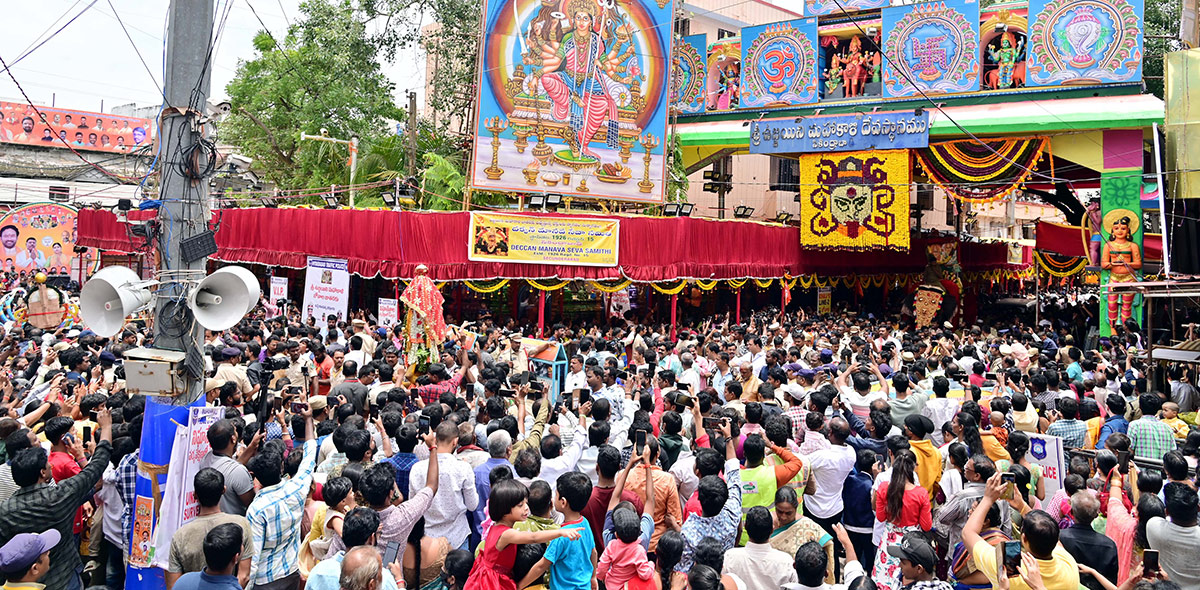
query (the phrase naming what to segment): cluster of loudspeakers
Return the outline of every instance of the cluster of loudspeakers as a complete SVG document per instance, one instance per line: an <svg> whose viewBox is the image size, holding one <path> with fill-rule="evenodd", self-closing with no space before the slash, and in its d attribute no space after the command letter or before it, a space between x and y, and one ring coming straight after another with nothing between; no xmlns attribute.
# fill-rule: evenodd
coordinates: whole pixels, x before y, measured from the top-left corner
<svg viewBox="0 0 1200 590"><path fill-rule="evenodd" d="M120 333L127 317L150 306L155 298L151 288L160 283L141 279L135 271L122 266L111 266L100 270L87 281L80 293L80 315L86 326L101 337L110 337ZM227 266L217 270L190 288L186 298L197 322L206 329L219 331L234 327L254 306L260 298L260 287L257 279L248 269L238 266Z"/></svg>

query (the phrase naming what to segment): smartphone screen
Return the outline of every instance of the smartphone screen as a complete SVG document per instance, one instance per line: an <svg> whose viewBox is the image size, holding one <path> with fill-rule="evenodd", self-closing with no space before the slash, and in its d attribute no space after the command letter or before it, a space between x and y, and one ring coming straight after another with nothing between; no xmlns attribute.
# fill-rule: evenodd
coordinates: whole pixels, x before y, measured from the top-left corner
<svg viewBox="0 0 1200 590"><path fill-rule="evenodd" d="M1013 494L1015 491L1015 474L1008 472L1001 472L1001 479L1005 486L1004 499L1013 499Z"/></svg>
<svg viewBox="0 0 1200 590"><path fill-rule="evenodd" d="M89 426L84 426L82 430L83 434L83 440L85 444L91 440L92 436L92 428Z"/></svg>
<svg viewBox="0 0 1200 590"><path fill-rule="evenodd" d="M1021 541L1003 541L1003 567L1005 571L1006 577L1013 577L1019 575L1018 567L1021 563Z"/></svg>
<svg viewBox="0 0 1200 590"><path fill-rule="evenodd" d="M1143 577L1148 579L1156 577L1160 567L1159 562L1159 553L1157 550L1145 549L1143 555Z"/></svg>
<svg viewBox="0 0 1200 590"><path fill-rule="evenodd" d="M1122 474L1128 473L1130 455L1130 451L1120 451L1118 456L1119 458L1119 469Z"/></svg>
<svg viewBox="0 0 1200 590"><path fill-rule="evenodd" d="M421 415L418 420L419 429L419 433L424 434L428 432L430 427L430 421L428 417Z"/></svg>
<svg viewBox="0 0 1200 590"><path fill-rule="evenodd" d="M637 430L635 437L635 450L638 455L643 455L646 443L646 432L642 430Z"/></svg>
<svg viewBox="0 0 1200 590"><path fill-rule="evenodd" d="M387 543L383 558L383 564L389 564L395 562L398 556L399 546L398 542L393 541Z"/></svg>
<svg viewBox="0 0 1200 590"><path fill-rule="evenodd" d="M703 419L703 428L710 430L716 430L720 428L720 418L714 417L707 417Z"/></svg>
<svg viewBox="0 0 1200 590"><path fill-rule="evenodd" d="M298 401L291 402L291 412L294 414L298 414L307 408L307 403Z"/></svg>
<svg viewBox="0 0 1200 590"><path fill-rule="evenodd" d="M275 412L279 412L282 411L283 403L283 399L278 397L273 399L273 407Z"/></svg>

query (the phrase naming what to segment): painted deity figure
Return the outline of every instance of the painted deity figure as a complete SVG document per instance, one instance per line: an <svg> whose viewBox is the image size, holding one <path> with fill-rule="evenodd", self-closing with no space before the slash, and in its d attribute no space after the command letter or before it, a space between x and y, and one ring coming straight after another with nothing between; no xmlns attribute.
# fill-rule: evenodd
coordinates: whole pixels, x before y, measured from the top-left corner
<svg viewBox="0 0 1200 590"><path fill-rule="evenodd" d="M716 106L717 110L728 110L738 108L740 96L740 68L738 65L731 63L721 70Z"/></svg>
<svg viewBox="0 0 1200 590"><path fill-rule="evenodd" d="M606 127L606 141L609 148L618 149L618 108L630 102L629 89L611 78L607 72L620 67L620 63L609 63L604 40L600 35L597 23L600 19L598 4L591 0L571 0L567 6L572 29L559 41L551 38L540 45L543 70L540 83L552 103L552 116L559 121L567 121L570 131L565 138L575 158L600 158L588 146L602 127Z"/></svg>
<svg viewBox="0 0 1200 590"><path fill-rule="evenodd" d="M1108 280L1109 284L1134 282L1139 281L1135 273L1142 268L1142 259L1139 246L1131 240L1130 217L1122 217L1114 221L1111 231L1111 240L1103 245L1100 268L1110 271ZM1131 292L1114 293L1110 290L1108 297L1108 318L1111 325L1118 325L1131 318L1135 294ZM1120 314L1118 315L1118 302L1120 306Z"/></svg>
<svg viewBox="0 0 1200 590"><path fill-rule="evenodd" d="M831 69L839 70L845 84L844 98L861 96L866 81L871 75L869 55L862 51L862 39L856 36L851 39L847 53L839 55L834 55Z"/></svg>
<svg viewBox="0 0 1200 590"><path fill-rule="evenodd" d="M1017 62L1023 49L1024 41L1016 42L1013 33L1006 32L1002 35L999 49L988 48L988 55L997 63L998 83L998 88L1008 88L1013 86L1013 73Z"/></svg>

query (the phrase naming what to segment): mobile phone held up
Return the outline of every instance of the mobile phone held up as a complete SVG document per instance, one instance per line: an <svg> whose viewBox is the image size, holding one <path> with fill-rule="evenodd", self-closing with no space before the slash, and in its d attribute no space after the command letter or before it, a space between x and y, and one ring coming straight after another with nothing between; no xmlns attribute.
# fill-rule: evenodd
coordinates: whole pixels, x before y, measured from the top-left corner
<svg viewBox="0 0 1200 590"><path fill-rule="evenodd" d="M1143 578L1150 579L1156 578L1160 569L1159 556L1159 550L1146 549L1143 553Z"/></svg>
<svg viewBox="0 0 1200 590"><path fill-rule="evenodd" d="M383 557L383 564L389 564L395 562L399 555L399 543L395 541L392 541L387 543Z"/></svg>
<svg viewBox="0 0 1200 590"><path fill-rule="evenodd" d="M1021 541L1004 541L996 546L998 569L998 577L1002 576L1006 578L1011 578L1019 575L1019 566L1021 563Z"/></svg>
<svg viewBox="0 0 1200 590"><path fill-rule="evenodd" d="M646 444L646 431L642 430L637 430L635 437L635 451L640 457L644 452Z"/></svg>
<svg viewBox="0 0 1200 590"><path fill-rule="evenodd" d="M1009 500L1013 500L1015 492L1015 473L1007 472L1001 472L1001 481L1006 485L1001 499Z"/></svg>

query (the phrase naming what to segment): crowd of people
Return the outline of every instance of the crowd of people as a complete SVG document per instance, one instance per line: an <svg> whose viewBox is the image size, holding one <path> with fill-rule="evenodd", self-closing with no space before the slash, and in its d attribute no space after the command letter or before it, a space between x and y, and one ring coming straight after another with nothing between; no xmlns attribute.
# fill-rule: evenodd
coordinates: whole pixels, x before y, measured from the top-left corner
<svg viewBox="0 0 1200 590"><path fill-rule="evenodd" d="M1170 367L1168 388L1151 388L1142 356L1143 336L1132 321L1087 350L1064 325L1001 323L916 328L909 322L845 313L816 317L770 310L733 323L726 313L680 329L645 323L553 325L544 341L533 339L530 327L488 319L455 330L422 365L406 365L400 329L381 328L358 313L349 322L254 315L223 333L205 332L205 404L226 408L206 434L212 451L190 484L200 510L171 539L165 585L174 590L219 589L628 590L950 590L1200 589L1200 534L1195 470L1200 434L1193 425L1200 396L1186 367ZM153 344L145 326L132 322L113 339L85 331L9 327L0 344L0 576L9 588L122 588L131 547L146 551L147 538L133 538L134 500L146 398L126 389L123 361L131 348ZM554 346L569 360L562 376L534 359ZM1058 437L1067 453L1062 466L1047 464L1047 436Z"/></svg>

